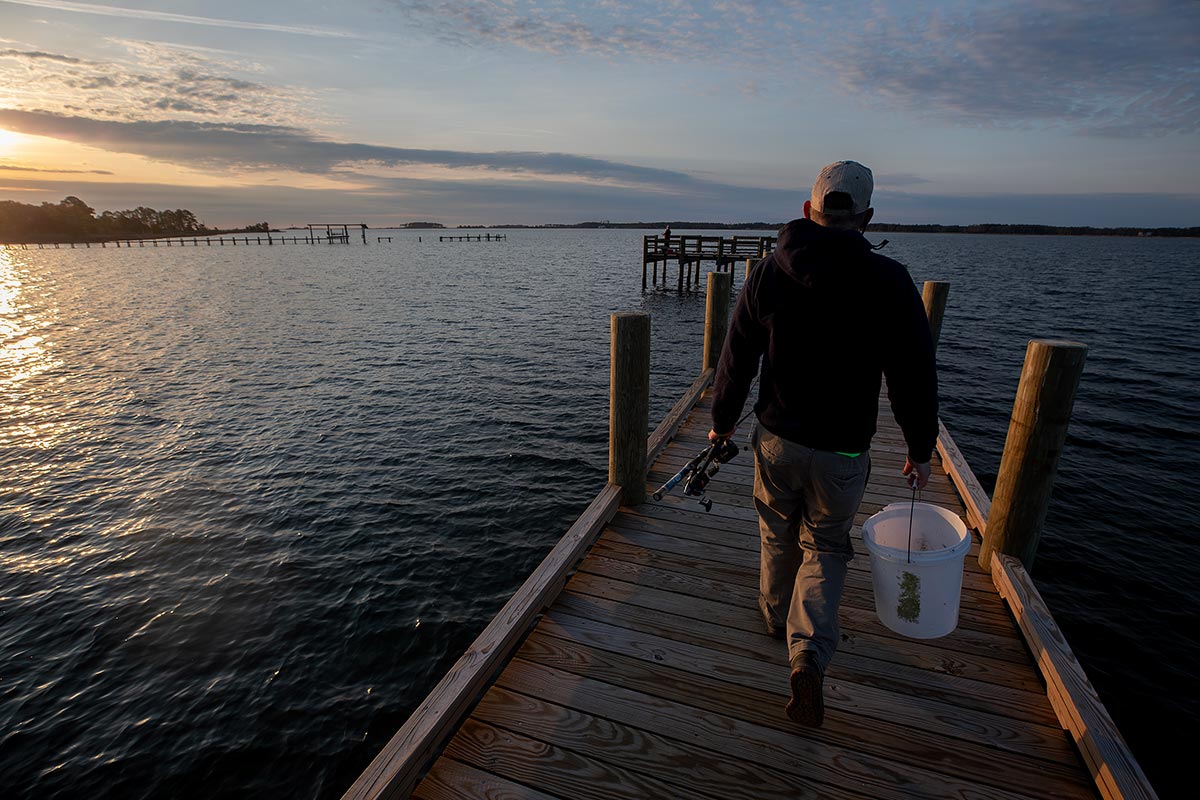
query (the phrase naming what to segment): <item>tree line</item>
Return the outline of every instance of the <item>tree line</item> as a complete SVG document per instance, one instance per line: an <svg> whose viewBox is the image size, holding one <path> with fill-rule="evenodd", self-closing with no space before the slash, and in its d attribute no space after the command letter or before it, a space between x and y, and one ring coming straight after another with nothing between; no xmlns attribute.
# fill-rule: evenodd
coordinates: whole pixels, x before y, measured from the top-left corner
<svg viewBox="0 0 1200 800"><path fill-rule="evenodd" d="M1104 228L1085 226L1060 226L988 223L967 225L911 224L880 223L872 222L868 228L868 232L966 233L971 234L1060 235L1085 236L1145 236L1168 237L1200 237L1200 227L1150 228L1121 227L1117 228ZM461 228L481 228L504 229L538 228L589 229L598 228L663 230L669 225L674 232L689 230L763 230L778 231L786 223L778 222L761 222L727 223L686 221L630 222L589 221L577 223L532 225L460 225Z"/></svg>
<svg viewBox="0 0 1200 800"><path fill-rule="evenodd" d="M122 239L207 235L224 232L208 228L187 209L159 210L143 206L121 211L105 211L99 214L78 197L69 196L59 203L42 202L40 206L12 201L0 201L0 242L16 243L107 241ZM237 231L266 231L270 227L264 222Z"/></svg>
<svg viewBox="0 0 1200 800"><path fill-rule="evenodd" d="M1030 224L1006 224L992 223L968 225L894 224L872 222L867 230L874 232L972 233L1034 235L1110 236L1200 237L1200 227L1174 228L1138 228L1132 227L1100 228L1088 226L1054 226Z"/></svg>

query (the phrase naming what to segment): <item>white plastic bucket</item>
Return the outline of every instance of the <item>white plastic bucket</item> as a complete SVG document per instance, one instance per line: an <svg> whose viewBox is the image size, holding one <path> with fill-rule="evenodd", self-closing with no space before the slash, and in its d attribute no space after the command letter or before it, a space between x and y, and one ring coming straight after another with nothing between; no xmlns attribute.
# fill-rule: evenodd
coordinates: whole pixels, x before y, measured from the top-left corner
<svg viewBox="0 0 1200 800"><path fill-rule="evenodd" d="M892 503L863 523L863 541L870 555L876 610L881 622L891 630L911 638L928 639L949 635L957 625L961 591L964 558L971 545L970 534L960 518L946 509L927 503ZM912 515L912 539L909 551L909 526L910 510Z"/></svg>

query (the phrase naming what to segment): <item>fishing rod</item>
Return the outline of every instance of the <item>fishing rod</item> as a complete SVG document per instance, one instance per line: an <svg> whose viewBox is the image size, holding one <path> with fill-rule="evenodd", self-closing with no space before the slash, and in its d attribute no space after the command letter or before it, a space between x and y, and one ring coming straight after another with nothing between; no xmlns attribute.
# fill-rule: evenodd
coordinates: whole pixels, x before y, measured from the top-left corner
<svg viewBox="0 0 1200 800"><path fill-rule="evenodd" d="M730 437L714 441L653 493L654 500L659 501L676 486L682 482L684 495L698 498L698 502L707 512L711 511L712 500L706 497L705 490L712 477L718 474L720 463L726 463L738 454L739 449Z"/></svg>
<svg viewBox="0 0 1200 800"><path fill-rule="evenodd" d="M677 485L683 481L685 495L699 497L698 502L707 512L711 511L712 501L705 496L705 489L711 479L719 470L719 464L726 463L736 456L739 450L731 435L712 441L708 447L696 456L652 494L654 500L659 501ZM753 412L753 407L738 420L734 430L744 422ZM751 386L751 392L758 381L757 376Z"/></svg>

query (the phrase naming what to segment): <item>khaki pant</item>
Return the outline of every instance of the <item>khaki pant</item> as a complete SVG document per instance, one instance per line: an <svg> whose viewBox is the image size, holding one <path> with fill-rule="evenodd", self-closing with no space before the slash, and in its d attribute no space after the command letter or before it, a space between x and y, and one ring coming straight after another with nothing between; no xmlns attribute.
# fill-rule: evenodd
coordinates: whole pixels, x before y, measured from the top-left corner
<svg viewBox="0 0 1200 800"><path fill-rule="evenodd" d="M786 627L789 655L793 666L803 651L812 652L823 671L830 663L839 639L838 611L848 564L854 553L849 534L871 470L867 452L855 458L809 448L779 437L759 425L752 436L756 470L754 496L759 518L761 549L760 580L760 607L769 626Z"/></svg>

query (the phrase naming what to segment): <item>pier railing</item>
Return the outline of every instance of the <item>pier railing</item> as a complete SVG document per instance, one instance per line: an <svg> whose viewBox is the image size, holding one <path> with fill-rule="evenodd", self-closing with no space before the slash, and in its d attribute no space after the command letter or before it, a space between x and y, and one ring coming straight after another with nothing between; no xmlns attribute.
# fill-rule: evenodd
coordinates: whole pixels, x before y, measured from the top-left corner
<svg viewBox="0 0 1200 800"><path fill-rule="evenodd" d="M643 240L642 263L642 289L647 287L647 266L652 267L653 284L657 285L659 277L659 264L662 264L662 279L665 287L667 262L676 262L678 266L678 288L681 292L685 285L691 287L694 278L698 284L699 275L698 268L703 261L713 261L719 273L730 269L734 263L759 260L774 251L776 240L775 236L735 236L731 237L696 235L644 235Z"/></svg>

